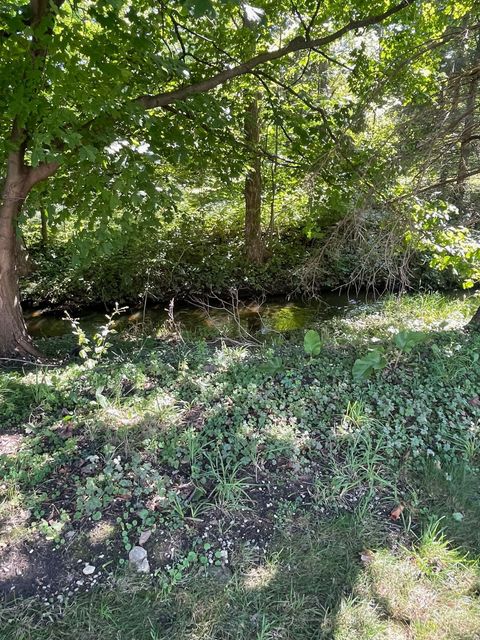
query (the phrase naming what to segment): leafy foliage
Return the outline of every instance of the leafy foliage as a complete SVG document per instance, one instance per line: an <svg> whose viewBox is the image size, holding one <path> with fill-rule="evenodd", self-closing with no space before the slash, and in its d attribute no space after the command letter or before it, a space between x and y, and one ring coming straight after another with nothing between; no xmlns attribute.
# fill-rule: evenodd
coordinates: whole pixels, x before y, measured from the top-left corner
<svg viewBox="0 0 480 640"><path fill-rule="evenodd" d="M394 340L395 345L403 352L408 353L412 351L412 349L421 344L426 340L428 336L424 332L418 331L412 331L407 329L402 331L401 331L395 335Z"/></svg>
<svg viewBox="0 0 480 640"><path fill-rule="evenodd" d="M387 360L381 349L371 349L364 357L356 359L352 369L353 378L357 381L368 379L373 373L375 371L379 371L387 366Z"/></svg>
<svg viewBox="0 0 480 640"><path fill-rule="evenodd" d="M304 349L306 354L312 356L317 356L320 354L322 347L322 340L318 332L314 330L310 329L305 333L304 340Z"/></svg>

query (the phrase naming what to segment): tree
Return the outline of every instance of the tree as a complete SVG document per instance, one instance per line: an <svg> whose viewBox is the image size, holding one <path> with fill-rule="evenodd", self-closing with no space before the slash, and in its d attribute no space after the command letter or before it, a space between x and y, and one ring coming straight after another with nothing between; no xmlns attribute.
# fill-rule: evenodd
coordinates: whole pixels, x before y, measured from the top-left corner
<svg viewBox="0 0 480 640"><path fill-rule="evenodd" d="M248 165L244 188L245 214L245 242L246 256L248 261L255 264L263 264L266 254L266 249L262 234L261 218L262 208L262 175L260 141L260 119L259 115L260 91L252 97L246 108L244 120L244 130L248 159ZM256 30L263 17L263 11L253 9L247 5L243 5L243 25L251 31L250 57L255 54L257 37Z"/></svg>
<svg viewBox="0 0 480 640"><path fill-rule="evenodd" d="M234 2L196 0L172 2L110 0L68 2L64 0L31 0L30 5L18 7L3 1L0 15L4 25L0 30L0 107L4 119L0 126L4 164L4 182L0 212L0 357L37 355L28 336L21 311L16 258L16 226L22 206L37 184L52 178L59 198L63 192L61 185L62 170L78 166L79 181L108 213L108 201L131 196L131 184L139 174L118 161L113 172L108 171L113 146L126 137L147 136L152 153L181 161L189 152L184 139L171 135L172 124L187 114L178 105L188 105L188 113L195 123L222 118L220 88L237 78L254 73L261 75L269 64L274 73L276 62L303 50L318 53L347 34L393 19L417 23L413 38L424 38L430 26L436 34L453 11L460 17L469 9L469 3L452 3L433 15L431 3L425 2L426 12L421 12L422 2L402 0L394 4L379 2L372 14L369 2L318 2L313 8L311 1L298 2L292 15L292 3L265 1L262 7L271 22L290 24L291 39L283 46L274 48L274 29L264 29L261 52L248 57L248 39L237 19L238 9ZM408 32L400 29L398 39L405 48ZM389 32L389 43L397 37L397 29ZM190 134L183 130L187 143Z"/></svg>
<svg viewBox="0 0 480 640"><path fill-rule="evenodd" d="M254 97L248 106L245 115L245 139L247 146L249 158L249 166L245 179L244 195L245 199L245 243L247 260L255 264L262 264L265 258L266 249L262 234L261 222L262 190L261 156L260 149L259 98Z"/></svg>

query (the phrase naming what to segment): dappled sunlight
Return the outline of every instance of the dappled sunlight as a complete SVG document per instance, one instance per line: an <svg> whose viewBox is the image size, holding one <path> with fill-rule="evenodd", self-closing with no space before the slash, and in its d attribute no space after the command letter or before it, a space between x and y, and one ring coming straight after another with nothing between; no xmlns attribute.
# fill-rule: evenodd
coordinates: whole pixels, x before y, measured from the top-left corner
<svg viewBox="0 0 480 640"><path fill-rule="evenodd" d="M271 314L269 320L273 329L280 332L301 329L313 322L318 314L318 310L299 306L294 303L290 303Z"/></svg>
<svg viewBox="0 0 480 640"><path fill-rule="evenodd" d="M115 532L115 527L113 523L107 521L103 521L94 524L88 533L88 537L89 541L92 545L98 545L103 543L112 538Z"/></svg>
<svg viewBox="0 0 480 640"><path fill-rule="evenodd" d="M119 584L140 595L140 581L131 576L128 551L142 540L150 567L146 591L170 606L171 637L190 640L197 634L242 633L239 637L299 637L317 630L320 637L348 640L352 637L404 640L405 629L416 640L412 625L438 625L430 610L447 607L470 617L465 599L473 599L476 570L464 569L452 578L452 556L425 549L405 558L398 550L400 544L408 548L430 510L424 505L423 486L411 469L432 458L440 474L449 460L476 459L477 369L471 365L479 342L476 334L432 330L409 350L401 351L396 341L402 323L387 317L381 332L378 315L370 327L364 310L358 309L349 321L365 322L346 343L344 319L317 326L321 347L315 355L306 350L302 331L276 343L253 346L198 342L139 341L114 337L108 353L94 361L6 374L2 379L3 409L10 426L0 438L6 448L0 459L10 492L15 487L18 508L28 504L29 518L19 523L17 541L10 542L9 558L24 554L23 543L42 548L41 558L34 554L24 572L28 579L9 578L23 593L37 594L37 578L52 554L58 582L89 602L93 597L123 598L113 590L112 576L119 574ZM363 380L353 377L354 363L372 347L384 349L384 366ZM472 522L468 507L442 501L442 513ZM446 565L452 595L443 597L437 584ZM362 562L362 549L376 549L371 565ZM397 523L389 514L401 501L402 515ZM91 579L82 572L95 566ZM467 543L476 547L473 532ZM101 590L87 593L97 583Z"/></svg>
<svg viewBox="0 0 480 640"><path fill-rule="evenodd" d="M0 484L0 548L7 547L9 543L27 540L31 535L31 531L29 531L29 525L31 518L31 511L25 507L24 500L24 496L19 492L14 490L6 491Z"/></svg>
<svg viewBox="0 0 480 640"><path fill-rule="evenodd" d="M253 567L246 572L242 578L241 583L242 587L248 590L263 589L268 589L271 582L275 579L280 568L279 568L275 562L270 562L257 567Z"/></svg>
<svg viewBox="0 0 480 640"><path fill-rule="evenodd" d="M261 0L100 0L0 0L0 327L0 640L480 640L480 4L474 0Z"/></svg>
<svg viewBox="0 0 480 640"><path fill-rule="evenodd" d="M415 330L425 330L442 332L457 331L465 326L473 314L480 302L476 294L446 298L440 294L432 293L428 294L413 294L406 296L387 296L381 301L367 310L359 310L345 318L337 318L332 321L329 328L333 338L342 341L346 340L366 342L375 342L381 339L387 339L400 330L406 329Z"/></svg>
<svg viewBox="0 0 480 640"><path fill-rule="evenodd" d="M17 454L20 450L24 442L25 437L20 434L16 433L14 434L0 434L0 456L11 456Z"/></svg>
<svg viewBox="0 0 480 640"><path fill-rule="evenodd" d="M429 538L427 533L427 538L411 551L401 549L396 552L386 549L363 553L364 566L352 590L352 595L342 600L336 618L334 639L347 640L354 637L358 640L393 638L400 640L412 638L426 640L447 640L475 638L480 631L480 602L478 591L480 577L477 564L460 556L457 551L451 550L445 541L440 538ZM428 563L420 560L428 555Z"/></svg>
<svg viewBox="0 0 480 640"><path fill-rule="evenodd" d="M383 614L378 605L373 602L359 600L353 596L348 598L344 598L340 604L336 617L335 628L332 639L336 640L411 640L412 636L411 632L407 625L396 621L385 621Z"/></svg>

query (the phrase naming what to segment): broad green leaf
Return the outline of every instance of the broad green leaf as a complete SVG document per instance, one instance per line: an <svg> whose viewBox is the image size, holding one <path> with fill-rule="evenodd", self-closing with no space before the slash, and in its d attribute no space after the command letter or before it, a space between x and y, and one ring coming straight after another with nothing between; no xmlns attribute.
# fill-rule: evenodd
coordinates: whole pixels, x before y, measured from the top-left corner
<svg viewBox="0 0 480 640"><path fill-rule="evenodd" d="M426 341L427 336L424 332L418 331L412 331L407 329L401 331L395 335L394 340L395 345L402 351L409 353L416 346Z"/></svg>
<svg viewBox="0 0 480 640"><path fill-rule="evenodd" d="M352 369L354 380L359 381L368 379L374 371L383 369L386 365L387 361L382 351L378 349L368 352L364 357L356 360Z"/></svg>
<svg viewBox="0 0 480 640"><path fill-rule="evenodd" d="M313 330L308 330L305 335L304 340L304 349L307 355L313 356L317 356L321 353L322 343L321 338L317 331Z"/></svg>

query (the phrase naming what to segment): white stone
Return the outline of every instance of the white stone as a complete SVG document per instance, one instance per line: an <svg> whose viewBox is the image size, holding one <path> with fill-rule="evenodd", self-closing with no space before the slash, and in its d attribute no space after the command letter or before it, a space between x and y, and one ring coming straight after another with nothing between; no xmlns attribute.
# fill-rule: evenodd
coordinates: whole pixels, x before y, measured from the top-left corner
<svg viewBox="0 0 480 640"><path fill-rule="evenodd" d="M83 574L86 575L90 575L94 573L95 571L95 567L87 563L83 569Z"/></svg>
<svg viewBox="0 0 480 640"><path fill-rule="evenodd" d="M129 553L129 562L138 572L143 573L149 573L150 569L149 563L147 557L147 551L142 547L138 546L134 546Z"/></svg>

